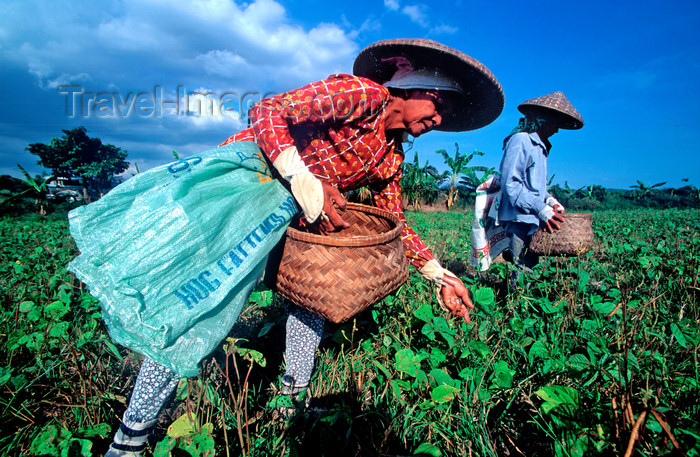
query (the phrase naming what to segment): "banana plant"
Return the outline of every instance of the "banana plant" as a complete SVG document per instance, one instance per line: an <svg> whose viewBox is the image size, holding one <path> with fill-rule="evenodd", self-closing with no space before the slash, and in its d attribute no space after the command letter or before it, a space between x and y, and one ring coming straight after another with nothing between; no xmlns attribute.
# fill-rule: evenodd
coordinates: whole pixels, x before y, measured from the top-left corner
<svg viewBox="0 0 700 457"><path fill-rule="evenodd" d="M636 199L642 199L653 195L654 190L666 184L666 182L662 182L649 186L637 179L637 184L630 186L634 190L631 192L631 196Z"/></svg>
<svg viewBox="0 0 700 457"><path fill-rule="evenodd" d="M448 192L446 204L448 210L452 208L460 194L459 187L471 184L473 180L477 178L475 172L480 171L485 172L494 170L479 166L468 166L469 162L476 156L484 156L483 152L475 150L470 154L466 154L460 153L458 143L455 143L455 152L453 157L448 154L445 150L439 150L435 152L441 154L445 162L449 169L443 173L443 177L449 182ZM459 180L467 177L466 181Z"/></svg>
<svg viewBox="0 0 700 457"><path fill-rule="evenodd" d="M439 193L439 183L442 176L434 166L429 165L428 161L421 167L418 155L416 151L413 163L405 162L402 165L403 170L401 182L402 192L404 201L415 210L420 209L420 200L433 201Z"/></svg>
<svg viewBox="0 0 700 457"><path fill-rule="evenodd" d="M26 189L13 195L9 198L1 203L3 206L11 202L19 199L28 194L34 197L35 201L35 206L39 207L38 213L41 215L45 215L48 204L46 197L48 191L47 184L56 178L52 175L45 177L38 175L33 178L20 164L16 164L26 179L21 181L27 186Z"/></svg>

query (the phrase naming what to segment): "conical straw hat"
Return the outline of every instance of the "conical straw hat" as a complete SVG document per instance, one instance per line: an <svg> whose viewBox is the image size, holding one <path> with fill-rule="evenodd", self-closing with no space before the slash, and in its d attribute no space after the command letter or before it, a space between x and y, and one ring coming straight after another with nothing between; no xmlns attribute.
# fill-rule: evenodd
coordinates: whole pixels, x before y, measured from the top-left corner
<svg viewBox="0 0 700 457"><path fill-rule="evenodd" d="M524 114L537 113L543 109L550 114L555 114L559 122L560 128L569 129L580 129L584 124L583 118L567 98L560 90L549 94L528 100L522 103L518 106L518 110Z"/></svg>
<svg viewBox="0 0 700 457"><path fill-rule="evenodd" d="M376 42L363 49L358 55L354 63L353 70L354 75L363 76L381 84L390 80L396 71L396 66L386 60L392 57L405 57L412 65L415 70L438 70L456 83L466 95L466 101L459 104L459 109L443 118L442 123L434 130L449 131L462 131L478 129L491 123L499 116L504 107L505 97L501 86L493 74L479 61L459 51L435 41L427 39L390 39Z"/></svg>

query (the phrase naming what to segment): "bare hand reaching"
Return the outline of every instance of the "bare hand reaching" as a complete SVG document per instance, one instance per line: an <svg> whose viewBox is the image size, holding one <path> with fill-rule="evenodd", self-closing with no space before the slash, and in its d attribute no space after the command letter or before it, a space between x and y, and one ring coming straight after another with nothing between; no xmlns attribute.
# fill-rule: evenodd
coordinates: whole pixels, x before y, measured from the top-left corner
<svg viewBox="0 0 700 457"><path fill-rule="evenodd" d="M350 227L349 223L342 219L336 210L336 206L343 212L346 208L347 204L346 200L337 188L329 183L322 182L324 197L323 211L319 219L320 229L325 232L331 232L340 230Z"/></svg>
<svg viewBox="0 0 700 457"><path fill-rule="evenodd" d="M444 304L452 314L462 317L469 323L470 321L470 310L474 308L469 292L460 279L446 274L442 279L445 284L442 287L440 292Z"/></svg>

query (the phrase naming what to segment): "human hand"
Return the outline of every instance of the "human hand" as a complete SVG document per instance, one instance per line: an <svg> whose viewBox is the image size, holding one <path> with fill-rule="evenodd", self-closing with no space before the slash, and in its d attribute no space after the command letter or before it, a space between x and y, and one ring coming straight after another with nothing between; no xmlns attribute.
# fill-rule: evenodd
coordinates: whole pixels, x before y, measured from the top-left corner
<svg viewBox="0 0 700 457"><path fill-rule="evenodd" d="M442 278L443 284L440 291L442 299L442 304L454 315L464 318L470 324L470 309L475 309L467 289L459 278L447 274Z"/></svg>
<svg viewBox="0 0 700 457"><path fill-rule="evenodd" d="M350 227L349 223L342 219L336 210L336 206L343 211L346 209L347 202L339 190L334 186L323 181L322 185L324 197L323 210L319 219L319 224L322 231L329 232L340 230Z"/></svg>
<svg viewBox="0 0 700 457"><path fill-rule="evenodd" d="M565 220L563 213L563 207L556 201L554 209L551 205L546 205L538 214L538 216L543 223L542 225L545 231L549 233L553 233L555 231L560 229L562 224ZM561 207L561 211L557 210Z"/></svg>
<svg viewBox="0 0 700 457"><path fill-rule="evenodd" d="M559 203L557 199L551 196L546 199L546 204L552 207L555 213L564 213L565 211L564 207Z"/></svg>
<svg viewBox="0 0 700 457"><path fill-rule="evenodd" d="M552 233L557 230L561 229L561 225L565 220L563 213L563 207L561 212L555 213L551 218L544 222L544 230L549 233ZM555 209L556 211L556 206Z"/></svg>

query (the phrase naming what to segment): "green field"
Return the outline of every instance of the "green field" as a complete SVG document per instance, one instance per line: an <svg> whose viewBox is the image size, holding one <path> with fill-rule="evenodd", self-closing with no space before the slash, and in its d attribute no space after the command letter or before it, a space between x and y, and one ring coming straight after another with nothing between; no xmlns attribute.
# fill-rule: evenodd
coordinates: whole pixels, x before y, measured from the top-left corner
<svg viewBox="0 0 700 457"><path fill-rule="evenodd" d="M409 221L444 263L460 273L471 289L477 307L471 325L443 313L431 289L415 272L396 294L346 324L327 327L312 386L314 397L309 409L285 419L275 414L275 390L283 370L284 316L280 299L262 287L251 295L251 304L223 347L206 363L199 377L182 382L149 446L153 455L288 456L332 455L537 456L630 455L700 455L700 375L698 371L700 268L700 209L686 210L639 210L594 213L595 250L577 259L546 258L514 291L507 288L508 265L497 264L481 279L466 272L471 217L469 213L408 213ZM65 217L54 214L47 218L5 218L0 221L1 360L0 365L0 455L90 456L104 454L124 410L139 366L139 356L111 343L100 318L99 305L64 267L77 253L67 233ZM166 427L180 416L169 432Z"/></svg>

